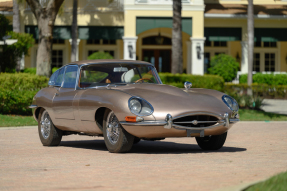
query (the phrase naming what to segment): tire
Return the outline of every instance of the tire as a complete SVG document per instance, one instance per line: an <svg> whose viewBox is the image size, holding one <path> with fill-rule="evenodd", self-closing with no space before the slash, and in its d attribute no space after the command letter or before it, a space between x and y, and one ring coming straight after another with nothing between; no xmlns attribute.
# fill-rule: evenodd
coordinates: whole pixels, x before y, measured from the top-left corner
<svg viewBox="0 0 287 191"><path fill-rule="evenodd" d="M132 144L136 144L140 142L142 140L140 138L136 137L134 139L134 143Z"/></svg>
<svg viewBox="0 0 287 191"><path fill-rule="evenodd" d="M127 152L132 148L134 141L134 136L128 133L120 124L116 116L113 111L107 110L106 110L104 115L103 126L103 131L105 144L110 153L120 153Z"/></svg>
<svg viewBox="0 0 287 191"><path fill-rule="evenodd" d="M221 148L224 144L227 136L227 132L224 133L220 135L217 135L201 137L196 137L196 140L200 148L204 150L217 150Z"/></svg>
<svg viewBox="0 0 287 191"><path fill-rule="evenodd" d="M43 146L57 146L60 144L62 137L63 132L55 127L46 109L41 109L38 119L38 131L41 142L42 142Z"/></svg>

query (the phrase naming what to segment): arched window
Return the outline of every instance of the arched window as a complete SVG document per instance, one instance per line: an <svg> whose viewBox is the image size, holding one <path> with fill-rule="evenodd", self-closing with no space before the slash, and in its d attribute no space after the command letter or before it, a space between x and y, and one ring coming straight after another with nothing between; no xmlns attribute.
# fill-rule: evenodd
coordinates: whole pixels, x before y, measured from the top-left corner
<svg viewBox="0 0 287 191"><path fill-rule="evenodd" d="M162 36L159 34L158 36L154 36L146 37L142 39L142 45L171 45L171 38L166 37Z"/></svg>

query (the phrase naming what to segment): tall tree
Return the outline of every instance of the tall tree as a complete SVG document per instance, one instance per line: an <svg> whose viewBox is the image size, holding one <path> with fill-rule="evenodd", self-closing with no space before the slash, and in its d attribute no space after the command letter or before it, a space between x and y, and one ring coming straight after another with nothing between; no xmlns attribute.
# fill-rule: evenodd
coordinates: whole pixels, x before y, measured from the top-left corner
<svg viewBox="0 0 287 191"><path fill-rule="evenodd" d="M78 33L77 15L78 14L77 12L78 4L78 0L73 0L73 12L72 29L72 43L71 58L71 62L78 61L75 59L77 59L76 57L78 49L77 45Z"/></svg>
<svg viewBox="0 0 287 191"><path fill-rule="evenodd" d="M21 33L20 32L20 18L19 5L17 0L13 0L13 32ZM19 72L20 70L21 61L21 57L17 58L17 60L16 71Z"/></svg>
<svg viewBox="0 0 287 191"><path fill-rule="evenodd" d="M253 63L253 59L254 41L254 15L253 0L248 0L248 85L249 87L252 85L253 79L252 81ZM247 92L250 96L252 93L252 89L250 88L248 88L248 92Z"/></svg>
<svg viewBox="0 0 287 191"><path fill-rule="evenodd" d="M181 0L173 0L173 19L172 38L172 73L182 73L183 71L182 46L182 25L181 16L182 4Z"/></svg>
<svg viewBox="0 0 287 191"><path fill-rule="evenodd" d="M40 1L45 3L40 4L39 0L26 0L30 7L37 21L38 28L39 34L39 38L37 56L37 75L40 75L49 77L51 73L51 65L52 49L53 29L55 22L56 17L62 4L64 0L52 0Z"/></svg>

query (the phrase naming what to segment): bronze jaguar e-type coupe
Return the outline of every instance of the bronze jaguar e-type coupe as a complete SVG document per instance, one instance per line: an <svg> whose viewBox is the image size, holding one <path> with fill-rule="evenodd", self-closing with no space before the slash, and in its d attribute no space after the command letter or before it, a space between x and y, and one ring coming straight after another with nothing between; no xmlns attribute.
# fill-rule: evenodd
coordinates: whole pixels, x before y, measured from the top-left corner
<svg viewBox="0 0 287 191"><path fill-rule="evenodd" d="M78 134L96 136L103 136L107 149L111 152L128 152L134 144L141 140L159 140L168 137L195 137L198 144L202 149L209 150L220 149L225 142L228 130L235 122L239 121L237 102L231 97L215 90L192 88L190 82L185 82L185 90L171 86L162 84L154 66L146 62L122 60L90 60L76 62L64 66L59 69L51 76L48 87L41 90L35 95L31 106L34 117L38 122L38 129L41 142L45 146L56 146L60 144L63 135Z"/></svg>

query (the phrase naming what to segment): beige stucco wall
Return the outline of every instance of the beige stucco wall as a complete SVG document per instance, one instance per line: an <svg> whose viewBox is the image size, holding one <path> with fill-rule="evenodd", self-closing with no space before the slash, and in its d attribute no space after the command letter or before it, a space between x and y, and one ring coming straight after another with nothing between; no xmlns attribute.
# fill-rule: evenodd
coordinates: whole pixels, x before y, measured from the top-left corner
<svg viewBox="0 0 287 191"><path fill-rule="evenodd" d="M124 36L128 37L132 37L136 36L136 17L172 17L172 11L158 11L132 10L127 10L126 12L125 10L125 15L124 27L125 25L124 32ZM192 17L192 37L203 37L203 33L204 33L203 29L204 21L204 16L203 11L182 11L182 17Z"/></svg>

